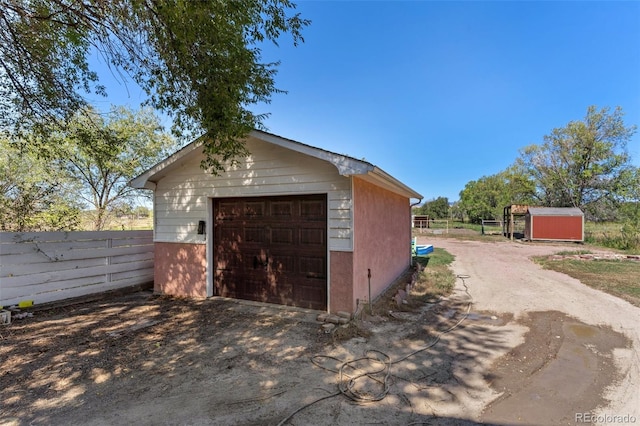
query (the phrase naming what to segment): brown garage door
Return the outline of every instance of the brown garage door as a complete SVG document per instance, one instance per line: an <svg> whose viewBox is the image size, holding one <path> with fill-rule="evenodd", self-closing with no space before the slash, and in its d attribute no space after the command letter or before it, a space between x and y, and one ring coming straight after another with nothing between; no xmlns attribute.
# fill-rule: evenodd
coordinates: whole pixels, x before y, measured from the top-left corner
<svg viewBox="0 0 640 426"><path fill-rule="evenodd" d="M215 294L223 296L323 310L327 307L327 241L326 194L317 195L244 198L213 199L214 223L214 236Z"/></svg>

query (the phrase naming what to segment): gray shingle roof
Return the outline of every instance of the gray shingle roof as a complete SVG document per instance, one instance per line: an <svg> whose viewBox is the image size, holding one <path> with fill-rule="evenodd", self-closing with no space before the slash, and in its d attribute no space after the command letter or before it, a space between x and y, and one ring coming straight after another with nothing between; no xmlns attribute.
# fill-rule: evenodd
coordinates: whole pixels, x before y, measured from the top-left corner
<svg viewBox="0 0 640 426"><path fill-rule="evenodd" d="M530 215L539 216L583 216L583 212L579 208L573 207L529 207L528 211Z"/></svg>

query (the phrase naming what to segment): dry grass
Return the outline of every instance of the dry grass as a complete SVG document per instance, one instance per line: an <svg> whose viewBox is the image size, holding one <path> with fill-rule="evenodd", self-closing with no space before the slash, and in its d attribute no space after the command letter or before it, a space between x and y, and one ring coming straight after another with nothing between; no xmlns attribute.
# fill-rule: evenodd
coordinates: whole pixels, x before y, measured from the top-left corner
<svg viewBox="0 0 640 426"><path fill-rule="evenodd" d="M432 254L414 257L415 271L415 279L411 290L405 304L398 305L394 298L399 289L404 290L407 283L411 282L411 276L402 277L383 294L378 299L374 304L373 309L374 314L386 315L391 311L411 311L419 308L425 303L429 303L437 300L442 296L446 296L451 293L455 283L455 276L449 266L455 257L442 248L435 248ZM367 306L363 313L370 313Z"/></svg>
<svg viewBox="0 0 640 426"><path fill-rule="evenodd" d="M411 296L419 299L422 301L429 301L436 300L441 296L445 296L451 293L455 282L455 276L449 267L455 257L441 248L435 248L433 254L426 256L420 256L416 257L416 262L420 266L417 278L411 291Z"/></svg>
<svg viewBox="0 0 640 426"><path fill-rule="evenodd" d="M640 234L637 227L626 225L623 223L607 222L603 223L585 222L585 241L599 246L622 250L630 254L640 254Z"/></svg>
<svg viewBox="0 0 640 426"><path fill-rule="evenodd" d="M153 217L139 218L135 218L124 216L122 217L110 217L104 229L105 230L124 230L128 231L133 230L153 230ZM89 213L85 214L80 223L79 230L94 230L93 225L92 218Z"/></svg>
<svg viewBox="0 0 640 426"><path fill-rule="evenodd" d="M603 291L628 301L636 306L640 306L640 262L635 260L592 260L562 259L556 260L546 257L536 257L535 261L542 265L545 269L549 269L566 274L593 288Z"/></svg>
<svg viewBox="0 0 640 426"><path fill-rule="evenodd" d="M640 254L640 247L637 242L640 241L640 237L637 232L633 233L633 230L623 231L624 224L619 222L595 222L585 221L585 244L590 244L594 246L618 249L630 254ZM499 233L497 228L488 228L492 234L482 235L480 225L456 222L451 222L448 231L441 229L423 229L413 228L413 236L428 236L432 238L448 238L461 240L482 241L496 242L508 240ZM523 231L523 223L516 226L516 239ZM635 247L628 242L636 241Z"/></svg>

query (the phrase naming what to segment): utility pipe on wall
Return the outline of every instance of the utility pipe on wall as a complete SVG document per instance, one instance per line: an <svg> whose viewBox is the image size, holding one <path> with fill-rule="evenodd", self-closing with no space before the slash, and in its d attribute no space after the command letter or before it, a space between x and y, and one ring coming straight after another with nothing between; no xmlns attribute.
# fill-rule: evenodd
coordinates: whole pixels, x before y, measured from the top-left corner
<svg viewBox="0 0 640 426"><path fill-rule="evenodd" d="M370 314L373 315L373 311L371 295L371 269L368 269L368 286L369 298Z"/></svg>
<svg viewBox="0 0 640 426"><path fill-rule="evenodd" d="M416 203L410 204L410 209L409 216L411 227L411 233L413 229L413 218L412 211L413 207L421 203L422 199L421 197ZM409 251L410 261L409 263L412 268L413 266L413 254L411 250L411 248Z"/></svg>

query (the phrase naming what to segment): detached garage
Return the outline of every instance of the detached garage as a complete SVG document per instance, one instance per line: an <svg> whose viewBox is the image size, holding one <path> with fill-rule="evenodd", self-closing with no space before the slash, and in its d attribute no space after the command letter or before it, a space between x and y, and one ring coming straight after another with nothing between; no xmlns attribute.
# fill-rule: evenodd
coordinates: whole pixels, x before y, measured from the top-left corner
<svg viewBox="0 0 640 426"><path fill-rule="evenodd" d="M584 213L578 208L529 207L525 216L525 239L530 240L546 240L557 241L580 242L584 242Z"/></svg>
<svg viewBox="0 0 640 426"><path fill-rule="evenodd" d="M411 204L422 199L421 195L372 164L260 131L252 131L246 140L249 156L217 177L199 168L204 152L197 140L131 181L132 187L151 189L154 193L155 292L192 297L224 296L321 310L354 312L358 302L368 300L370 280L372 298L378 296L411 265Z"/></svg>

